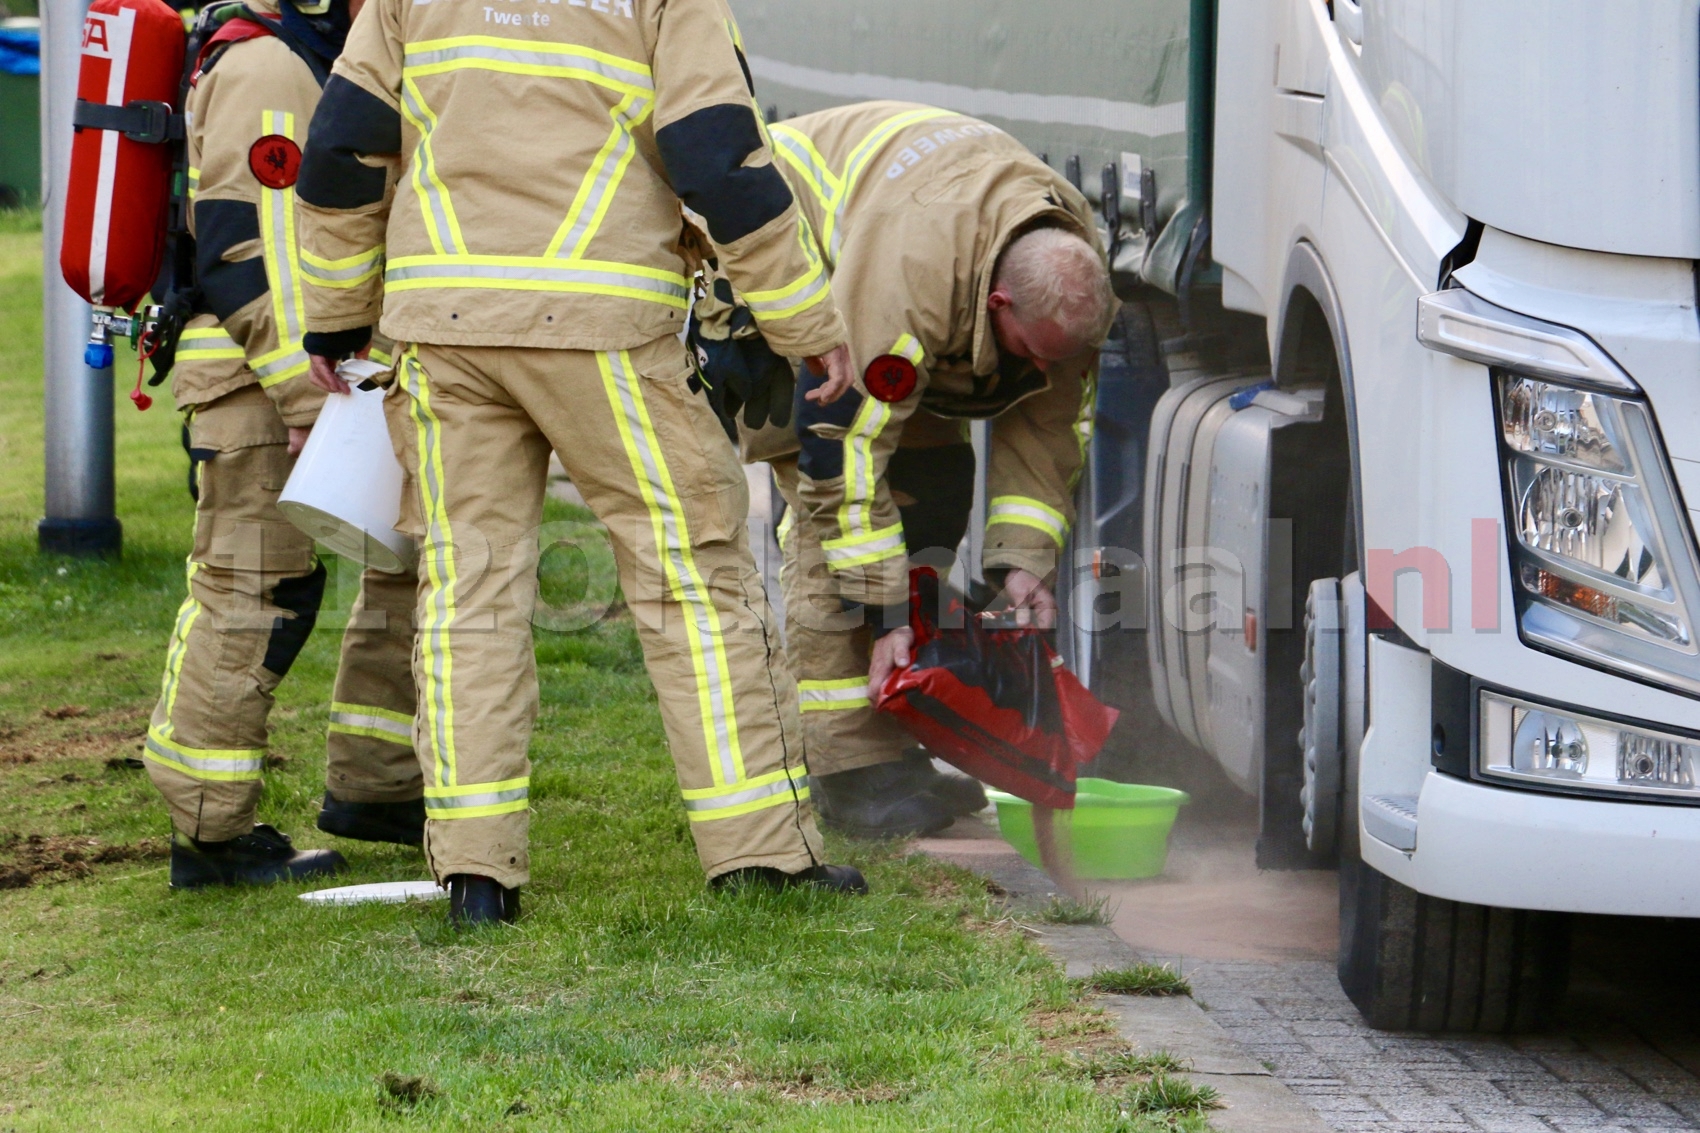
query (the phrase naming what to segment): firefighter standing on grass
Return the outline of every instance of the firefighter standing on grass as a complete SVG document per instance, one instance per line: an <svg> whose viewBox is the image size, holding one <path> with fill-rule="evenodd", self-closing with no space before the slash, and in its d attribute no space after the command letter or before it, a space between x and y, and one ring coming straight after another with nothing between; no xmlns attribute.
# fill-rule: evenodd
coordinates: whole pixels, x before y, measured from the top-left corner
<svg viewBox="0 0 1700 1133"><path fill-rule="evenodd" d="M1012 605L1048 628L1056 608L1049 586L1073 515L1073 490L1084 458L1097 354L1117 307L1088 203L1068 182L997 127L943 109L876 101L803 115L771 127L775 150L817 237L848 325L854 364L863 377L856 392L831 404L801 400L795 428L744 434L749 459L770 460L790 510L782 533L788 648L799 683L812 784L824 822L854 835L888 837L932 833L986 804L979 786L961 776L939 774L894 721L874 711L870 696L893 666L908 664L908 556L931 551L926 560L947 574L973 505L976 460L967 435L968 420L992 418L983 569ZM706 304L724 328L730 319L724 289ZM706 342L709 381L722 389L712 363L729 355Z"/></svg>
<svg viewBox="0 0 1700 1133"><path fill-rule="evenodd" d="M198 474L195 543L189 562L189 594L174 625L161 692L145 741L146 768L170 806L174 828L170 876L173 887L271 881L330 873L343 864L335 851L296 851L285 834L255 822L274 688L287 673L314 626L327 575L310 540L279 514L275 501L325 397L309 381L301 299L303 270L294 241L294 197L303 137L358 0L315 4L253 0L206 42L186 105L191 230L196 238L197 312L180 336L172 387L177 407L188 415L188 441ZM328 831L365 840L418 844L423 821L422 782L411 742L411 579L368 574L343 654L329 741L329 790L318 824Z"/></svg>
<svg viewBox="0 0 1700 1133"><path fill-rule="evenodd" d="M722 0L604 0L547 6L370 0L351 32L311 127L300 187L303 253L338 277L306 290L317 382L335 390L334 360L360 349L374 324L409 344L385 407L408 480L402 522L420 537L418 749L426 771L426 852L458 925L512 920L528 873L529 741L538 699L530 621L546 465L551 447L609 532L657 693L701 863L713 882L865 889L855 870L821 864L791 678L746 538L747 488L711 407L690 389L691 367L677 336L690 300L679 201L704 218L722 267L751 298L773 348L828 371L820 398L836 398L852 381L841 323L822 264L757 120L732 17ZM392 198L381 167L399 154L406 171Z"/></svg>

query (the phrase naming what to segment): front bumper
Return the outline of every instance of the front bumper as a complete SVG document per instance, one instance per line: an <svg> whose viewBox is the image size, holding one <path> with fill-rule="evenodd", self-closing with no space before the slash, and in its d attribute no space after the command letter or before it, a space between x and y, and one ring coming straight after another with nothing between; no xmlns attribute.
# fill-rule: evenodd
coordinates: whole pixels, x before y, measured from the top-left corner
<svg viewBox="0 0 1700 1133"><path fill-rule="evenodd" d="M1375 838L1359 818L1362 856L1369 865L1414 890L1440 898L1492 906L1616 915L1700 917L1700 808L1573 797L1497 787L1430 771L1424 779L1417 802L1416 845L1408 854Z"/></svg>

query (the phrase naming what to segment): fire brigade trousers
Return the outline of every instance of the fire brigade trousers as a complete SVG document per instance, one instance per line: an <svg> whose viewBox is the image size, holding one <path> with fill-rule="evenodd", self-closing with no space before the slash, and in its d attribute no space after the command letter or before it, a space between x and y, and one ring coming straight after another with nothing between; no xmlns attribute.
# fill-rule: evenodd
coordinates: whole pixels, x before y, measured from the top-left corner
<svg viewBox="0 0 1700 1133"><path fill-rule="evenodd" d="M254 823L268 738L267 720L275 691L314 628L327 577L310 539L282 517L275 504L294 461L287 454L287 429L266 392L251 384L196 409L190 421L190 448L199 470L194 548L188 561L188 593L173 627L159 699L150 723L144 754L150 776L170 807L174 824L183 834L205 841L220 841L249 832ZM361 596L355 610L397 607L399 638L372 646L370 633L346 643L337 688L386 711L400 711L411 724L410 695L365 690L412 685L409 664L412 578L399 583L385 580ZM329 782L352 784L349 798L385 801L419 797L421 785L417 761L405 741L376 748L363 739L332 736Z"/></svg>
<svg viewBox="0 0 1700 1133"><path fill-rule="evenodd" d="M413 679L414 615L419 580L411 570L392 574L366 569L342 639L339 665L331 704L327 745L327 789L340 801L362 803L402 802L422 797L423 774L412 743L417 698Z"/></svg>
<svg viewBox="0 0 1700 1133"><path fill-rule="evenodd" d="M481 874L510 887L528 881L529 739L539 700L531 634L542 506L551 447L610 535L622 588L645 652L701 864L710 877L743 867L766 866L794 873L821 860L811 809L795 690L746 537L748 494L741 468L708 402L686 385L692 371L681 343L672 335L631 350L607 352L419 345L405 355L385 410L408 479L401 527L421 538L416 678L419 689L416 746L426 773L427 853L435 875Z"/></svg>
<svg viewBox="0 0 1700 1133"><path fill-rule="evenodd" d="M893 718L873 708L867 683L872 633L861 610L846 612L825 555L806 523L791 522L798 505L796 460L792 458L773 462L775 479L789 508L780 539L784 556L780 579L786 610L787 650L798 684L808 764L813 775L828 775L898 760L913 741ZM910 565L935 567L942 579L948 577L973 508L975 456L968 443L896 449L886 469L887 482L899 507Z"/></svg>

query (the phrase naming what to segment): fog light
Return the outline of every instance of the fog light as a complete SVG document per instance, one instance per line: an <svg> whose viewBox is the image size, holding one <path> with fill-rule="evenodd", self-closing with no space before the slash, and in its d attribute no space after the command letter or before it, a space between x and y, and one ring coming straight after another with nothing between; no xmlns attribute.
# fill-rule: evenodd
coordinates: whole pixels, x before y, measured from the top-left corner
<svg viewBox="0 0 1700 1133"><path fill-rule="evenodd" d="M1519 771L1575 777L1583 776L1588 766L1588 744L1576 720L1546 712L1514 710L1514 717L1520 717L1512 745L1512 767Z"/></svg>
<svg viewBox="0 0 1700 1133"><path fill-rule="evenodd" d="M1700 769L1700 738L1640 728L1538 704L1484 690L1480 693L1477 770L1485 778L1517 781L1571 791L1595 791L1623 795L1653 795L1700 803L1697 773Z"/></svg>

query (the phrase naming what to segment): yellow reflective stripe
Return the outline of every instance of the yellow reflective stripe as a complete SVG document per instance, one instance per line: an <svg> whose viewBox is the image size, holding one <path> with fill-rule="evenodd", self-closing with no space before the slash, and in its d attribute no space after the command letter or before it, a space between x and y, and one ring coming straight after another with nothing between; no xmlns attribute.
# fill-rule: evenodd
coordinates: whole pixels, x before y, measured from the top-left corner
<svg viewBox="0 0 1700 1133"><path fill-rule="evenodd" d="M479 69L522 75L579 79L623 93L653 94L654 86L651 68L641 63L579 45L551 43L487 36L465 36L410 43L404 46L403 75L423 77L463 69Z"/></svg>
<svg viewBox="0 0 1700 1133"><path fill-rule="evenodd" d="M776 541L782 549L795 525L795 508L787 508L785 513L776 529Z"/></svg>
<svg viewBox="0 0 1700 1133"><path fill-rule="evenodd" d="M840 225L849 200L853 194L861 176L873 158L895 134L912 125L935 118L959 115L955 112L936 108L923 108L904 112L882 122L862 140L852 152L847 162L840 190L835 201L834 208L827 221L828 228L827 237L831 255L835 262L842 247Z"/></svg>
<svg viewBox="0 0 1700 1133"><path fill-rule="evenodd" d="M329 716L329 733L355 735L397 743L412 745L413 716L375 706L333 702Z"/></svg>
<svg viewBox="0 0 1700 1133"><path fill-rule="evenodd" d="M169 737L174 731L174 709L181 682L181 675L186 656L187 641L191 630L203 608L194 595L194 580L202 566L191 558L187 565L187 595L180 607L168 648L166 668L162 679L161 698L164 705L165 722L161 730L162 735Z"/></svg>
<svg viewBox="0 0 1700 1133"><path fill-rule="evenodd" d="M304 333L301 268L296 239L294 212L295 196L293 188L261 190L262 255L272 302L277 348L249 362L264 387L270 387L307 371L309 363L301 346ZM262 130L266 135L277 134L294 140L295 116L287 112L266 110L262 112Z"/></svg>
<svg viewBox="0 0 1700 1133"><path fill-rule="evenodd" d="M378 274L382 270L385 245L379 245L369 251L335 260L325 259L306 249L301 250L302 273L309 285L335 289L345 289L354 287Z"/></svg>
<svg viewBox="0 0 1700 1133"><path fill-rule="evenodd" d="M604 294L646 300L682 309L689 306L690 286L681 274L641 266L600 261L502 256L447 255L403 257L390 261L385 273L385 287L389 291L441 288L483 288Z"/></svg>
<svg viewBox="0 0 1700 1133"><path fill-rule="evenodd" d="M452 787L457 782L452 690L452 658L449 632L455 617L458 580L452 533L446 506L446 490L441 444L441 425L431 406L427 375L417 359L416 348L409 347L403 358L401 377L415 427L418 467L416 472L423 514L429 533L420 555L427 583L423 617L418 636L424 680L423 701L427 718L423 723L431 757L427 766L434 771L438 787Z"/></svg>
<svg viewBox="0 0 1700 1133"><path fill-rule="evenodd" d="M731 675L718 613L694 562L686 520L644 398L641 381L635 378L626 351L598 354L598 363L613 414L638 486L650 514L653 534L670 590L685 612L705 743L716 785L726 786L744 780L744 766L738 732Z"/></svg>
<svg viewBox="0 0 1700 1133"><path fill-rule="evenodd" d="M802 177L822 207L824 220L830 233L833 212L842 183L834 174L829 164L809 138L794 127L776 123L768 128L776 153Z"/></svg>
<svg viewBox="0 0 1700 1133"><path fill-rule="evenodd" d="M774 321L795 316L823 301L830 293L830 284L823 264L815 257L815 262L803 276L784 288L774 290L745 293L744 299L758 321Z"/></svg>
<svg viewBox="0 0 1700 1133"><path fill-rule="evenodd" d="M522 777L496 782L445 787L427 786L424 791L427 818L446 820L486 817L526 810L529 806L529 777Z"/></svg>
<svg viewBox="0 0 1700 1133"><path fill-rule="evenodd" d="M185 329L180 336L176 358L180 361L201 359L210 360L246 360L246 353L222 327Z"/></svg>
<svg viewBox="0 0 1700 1133"><path fill-rule="evenodd" d="M464 240L446 187L439 177L431 142L438 120L411 79L403 75L400 109L419 134L419 140L411 161L415 191L420 203L425 228L435 250L440 254L461 252L464 247Z"/></svg>
<svg viewBox="0 0 1700 1133"><path fill-rule="evenodd" d="M915 365L920 366L925 358L925 352L919 342L912 334L904 333L896 341L890 350L891 354L905 358Z"/></svg>
<svg viewBox="0 0 1700 1133"><path fill-rule="evenodd" d="M1052 537L1059 547L1064 543L1068 528L1068 521L1062 512L1036 499L1018 496L1004 496L991 499L988 511L987 528L1000 523L1027 526L1044 532Z"/></svg>
<svg viewBox="0 0 1700 1133"><path fill-rule="evenodd" d="M890 405L871 397L866 397L843 440L844 465L847 470L844 501L839 510L840 530L846 535L866 533L874 495L873 444L893 414Z"/></svg>
<svg viewBox="0 0 1700 1133"><path fill-rule="evenodd" d="M785 769L728 787L681 791L690 821L709 821L729 818L780 805L799 803L809 797L809 779L806 771Z"/></svg>
<svg viewBox="0 0 1700 1133"><path fill-rule="evenodd" d="M871 702L868 693L868 679L861 677L820 681L798 680L800 710L804 712L852 710L870 706Z"/></svg>
<svg viewBox="0 0 1700 1133"><path fill-rule="evenodd" d="M1086 466L1095 425L1096 385L1098 374L1098 363L1095 358L1082 377L1082 398L1075 424L1075 429L1080 462L1068 479L1068 489L1071 497Z"/></svg>
<svg viewBox="0 0 1700 1133"><path fill-rule="evenodd" d="M609 112L614 122L613 129L597 155L579 188L567 216L548 246L546 255L574 259L582 257L588 244L600 227L636 150L631 131L647 118L653 108L653 101L635 90L627 94Z"/></svg>
<svg viewBox="0 0 1700 1133"><path fill-rule="evenodd" d="M829 569L836 571L897 557L907 553L901 523L871 533L846 536L823 542L822 547Z"/></svg>
<svg viewBox="0 0 1700 1133"><path fill-rule="evenodd" d="M193 201L197 195L201 176L201 170L191 166L187 171L187 191L189 200Z"/></svg>
<svg viewBox="0 0 1700 1133"><path fill-rule="evenodd" d="M261 749L200 749L187 747L173 742L158 728L150 727L144 746L144 758L171 768L197 779L209 781L252 781L261 779L265 752Z"/></svg>
<svg viewBox="0 0 1700 1133"><path fill-rule="evenodd" d="M389 366L393 365L393 357L389 352L373 347L368 354L369 360L384 366Z"/></svg>
<svg viewBox="0 0 1700 1133"><path fill-rule="evenodd" d="M298 344L293 347L286 346L253 360L249 365L260 379L259 383L262 388L269 388L291 378L307 372L310 367L310 361L304 350Z"/></svg>

